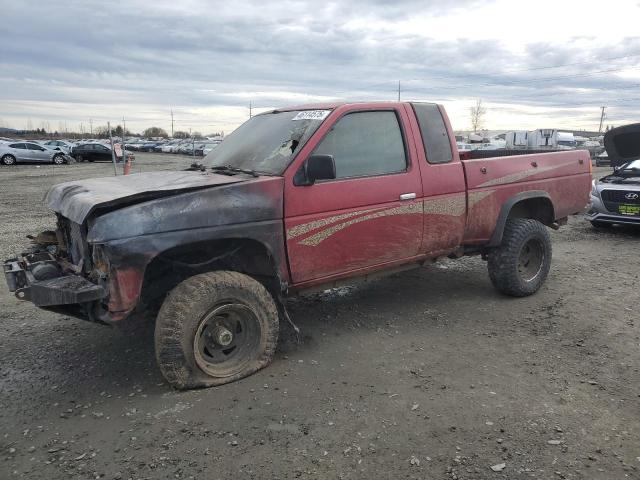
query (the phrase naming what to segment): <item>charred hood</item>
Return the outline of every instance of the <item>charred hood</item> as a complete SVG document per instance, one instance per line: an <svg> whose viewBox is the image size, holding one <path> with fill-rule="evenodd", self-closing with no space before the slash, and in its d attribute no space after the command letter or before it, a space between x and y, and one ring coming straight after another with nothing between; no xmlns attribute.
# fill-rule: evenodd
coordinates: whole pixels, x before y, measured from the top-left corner
<svg viewBox="0 0 640 480"><path fill-rule="evenodd" d="M210 173L186 171L160 171L113 177L99 178L67 182L53 186L47 193L44 201L48 207L75 222L82 223L93 212L98 209L105 209L128 205L147 200L194 190L247 181L245 176L229 176Z"/></svg>
<svg viewBox="0 0 640 480"><path fill-rule="evenodd" d="M640 123L636 123L615 128L608 131L604 137L604 145L612 166L616 167L633 160L640 159Z"/></svg>

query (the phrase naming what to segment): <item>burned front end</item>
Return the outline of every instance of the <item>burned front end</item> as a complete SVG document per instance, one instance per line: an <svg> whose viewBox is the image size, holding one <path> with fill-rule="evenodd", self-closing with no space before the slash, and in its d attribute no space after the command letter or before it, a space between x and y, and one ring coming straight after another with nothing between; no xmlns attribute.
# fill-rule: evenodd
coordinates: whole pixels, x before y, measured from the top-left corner
<svg viewBox="0 0 640 480"><path fill-rule="evenodd" d="M99 321L95 314L99 309L99 304L108 297L107 272L99 251L91 248L88 242L86 225L76 223L58 214L56 231L44 231L31 239L32 245L28 251L5 261L4 272L9 289L18 299L30 301L37 306L70 315Z"/></svg>

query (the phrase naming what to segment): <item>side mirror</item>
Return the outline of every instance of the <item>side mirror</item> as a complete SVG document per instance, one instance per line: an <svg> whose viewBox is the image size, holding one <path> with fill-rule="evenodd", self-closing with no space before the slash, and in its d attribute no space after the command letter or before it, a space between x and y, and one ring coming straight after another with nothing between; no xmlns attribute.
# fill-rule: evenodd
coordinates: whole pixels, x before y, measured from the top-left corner
<svg viewBox="0 0 640 480"><path fill-rule="evenodd" d="M317 155L312 155L305 161L304 168L306 180L306 185L312 185L319 180L327 180L336 178L336 171L334 159L332 155L319 154Z"/></svg>

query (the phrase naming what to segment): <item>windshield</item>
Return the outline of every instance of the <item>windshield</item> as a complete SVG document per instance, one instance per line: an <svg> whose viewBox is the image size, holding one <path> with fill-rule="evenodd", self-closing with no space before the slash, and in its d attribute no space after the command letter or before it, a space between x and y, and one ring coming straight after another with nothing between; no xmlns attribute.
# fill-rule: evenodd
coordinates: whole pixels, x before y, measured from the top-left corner
<svg viewBox="0 0 640 480"><path fill-rule="evenodd" d="M210 167L230 167L277 175L281 175L289 164L295 153L300 150L330 112L329 110L305 110L301 111L274 112L257 115L246 122L239 127L205 157L204 164Z"/></svg>
<svg viewBox="0 0 640 480"><path fill-rule="evenodd" d="M636 160L632 161L622 167L620 170L624 171L628 171L630 172L636 170L640 170L640 158Z"/></svg>

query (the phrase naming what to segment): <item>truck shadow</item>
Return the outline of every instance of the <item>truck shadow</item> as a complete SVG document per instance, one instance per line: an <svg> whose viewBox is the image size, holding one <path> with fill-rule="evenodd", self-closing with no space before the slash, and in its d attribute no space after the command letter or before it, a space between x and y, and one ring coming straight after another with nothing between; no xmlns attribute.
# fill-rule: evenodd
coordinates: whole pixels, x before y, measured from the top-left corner
<svg viewBox="0 0 640 480"><path fill-rule="evenodd" d="M288 301L288 309L293 321L301 330L301 337L297 337L291 327L284 322L275 362L281 360L283 356L295 351L313 352L333 339L322 334L329 330L338 331L342 335L358 335L361 329L373 330L386 328L391 324L401 329L416 328L418 324L427 329L440 312L445 312L455 301L477 302L501 298L491 287L482 263L478 259L478 264L469 269L454 267L431 267L409 271L358 285L329 290L322 293L293 298ZM43 385L56 384L55 391L79 392L80 396L93 397L97 395L126 396L141 389L146 394L161 394L172 390L162 377L156 365L152 324L130 335L109 328L69 319L47 325L33 341L41 343L44 348L35 347L24 351L12 370L0 382L0 386L21 390L23 395L25 388L39 388ZM26 384L18 381L23 374L29 378ZM52 338L63 340L45 345Z"/></svg>

